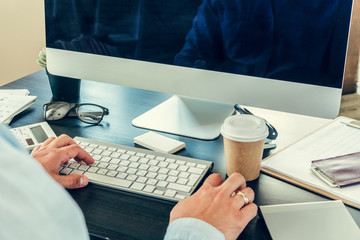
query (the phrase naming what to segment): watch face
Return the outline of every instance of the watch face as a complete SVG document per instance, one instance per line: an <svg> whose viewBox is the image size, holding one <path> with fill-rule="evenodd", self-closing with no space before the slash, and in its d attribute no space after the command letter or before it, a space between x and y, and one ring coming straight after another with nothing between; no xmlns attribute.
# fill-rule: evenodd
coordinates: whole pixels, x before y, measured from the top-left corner
<svg viewBox="0 0 360 240"><path fill-rule="evenodd" d="M65 103L58 103L54 104L51 104L47 107L45 115L46 119L51 121L52 120L58 120L66 116L66 115L69 111L71 107L69 104Z"/></svg>

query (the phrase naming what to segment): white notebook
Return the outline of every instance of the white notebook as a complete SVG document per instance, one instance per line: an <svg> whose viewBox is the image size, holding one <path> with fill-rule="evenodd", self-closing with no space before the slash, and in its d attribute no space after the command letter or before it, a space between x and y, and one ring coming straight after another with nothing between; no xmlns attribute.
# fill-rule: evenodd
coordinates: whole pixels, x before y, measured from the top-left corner
<svg viewBox="0 0 360 240"><path fill-rule="evenodd" d="M339 199L335 201L327 201L303 203L260 206L260 208L270 233L273 240L355 240L360 240L360 230L350 214L344 205Z"/></svg>

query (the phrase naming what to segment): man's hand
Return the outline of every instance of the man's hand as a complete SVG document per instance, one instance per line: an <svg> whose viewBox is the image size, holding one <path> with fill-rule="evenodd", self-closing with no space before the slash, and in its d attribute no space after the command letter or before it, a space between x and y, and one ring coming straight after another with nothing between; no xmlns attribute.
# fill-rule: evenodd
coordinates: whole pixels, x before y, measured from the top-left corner
<svg viewBox="0 0 360 240"><path fill-rule="evenodd" d="M254 197L254 193L251 188L247 188L244 177L240 174L234 173L224 182L220 175L216 174L210 175L205 181L202 187L193 195L179 202L173 209L170 214L170 223L175 220L180 218L187 217L196 218L204 221L210 224L222 232L227 240L236 239L244 229L251 219L255 217L257 213L257 206L253 203ZM245 205L244 198L239 194L233 194L239 191L241 191L248 196L249 204Z"/></svg>
<svg viewBox="0 0 360 240"><path fill-rule="evenodd" d="M88 179L86 176L79 174L59 175L60 164L66 164L70 159L74 158L78 162L82 161L88 164L94 163L94 159L84 150L79 146L76 143L73 139L68 136L64 134L56 138L52 137L47 140L40 146L35 147L31 154L33 158L40 162L49 175L60 184L66 188L78 188L86 186L88 183Z"/></svg>

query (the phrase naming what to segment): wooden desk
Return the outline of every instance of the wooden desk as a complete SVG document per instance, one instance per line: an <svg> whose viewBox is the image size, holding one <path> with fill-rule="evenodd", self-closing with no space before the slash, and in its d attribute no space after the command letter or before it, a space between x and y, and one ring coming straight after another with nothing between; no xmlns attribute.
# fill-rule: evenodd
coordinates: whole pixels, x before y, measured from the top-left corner
<svg viewBox="0 0 360 240"><path fill-rule="evenodd" d="M155 200L91 184L83 189L69 191L84 213L87 225L90 232L115 239L162 239L168 223L169 214L174 204L165 201ZM79 136L101 140L126 145L133 146L133 137L148 131L143 129L136 128L131 125L132 119L171 96L165 94L82 80L80 103L90 102L100 104L110 109L110 115L106 116L100 126L90 126L76 119L64 119L58 122L50 124L56 134L66 133L72 137ZM255 203L259 205L319 201L328 199L266 175L262 173L257 180L247 184L254 189L256 196ZM51 94L46 75L44 71L39 71L0 88L26 88L30 90L31 94L39 97L31 107L15 117L11 124L11 128L37 122L44 121L42 105L51 100ZM171 135L171 137L186 142L186 149L178 153L181 155L213 161L215 166L215 170L224 168L222 141L221 137L213 141L204 141ZM249 224L238 239L271 239L263 218L259 213ZM349 211L360 227L360 210L348 207Z"/></svg>

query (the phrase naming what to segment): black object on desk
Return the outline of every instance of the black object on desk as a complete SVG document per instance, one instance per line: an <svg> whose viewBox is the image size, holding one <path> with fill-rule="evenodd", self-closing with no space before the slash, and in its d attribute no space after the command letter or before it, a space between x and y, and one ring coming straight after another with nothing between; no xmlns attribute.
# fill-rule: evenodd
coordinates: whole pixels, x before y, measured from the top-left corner
<svg viewBox="0 0 360 240"><path fill-rule="evenodd" d="M94 234L108 237L113 240L122 239L162 239L168 226L169 214L175 203L151 199L137 195L107 188L96 185L90 183L87 187L68 191L83 211L89 231ZM148 130L136 128L131 125L131 120L171 96L167 94L154 92L101 83L82 80L80 102L91 102L108 107L111 113L99 125L91 126L76 119L65 119L50 124L57 135L64 133L72 137L78 136L133 146L133 137L140 135ZM262 205L319 201L328 199L261 173L258 179L247 184L254 189L256 195L255 204ZM28 88L32 94L38 97L35 103L29 108L15 117L11 124L12 128L43 121L43 104L49 102L51 98L51 91L45 71L40 71L1 87L2 89L21 88ZM213 161L215 166L214 172L224 171L224 159L222 137L210 142L183 137L177 137L177 139L186 143L186 149L179 152L180 155ZM248 240L257 239L271 239L263 218L259 213L245 229L239 238ZM356 222L360 227L360 211L354 208L347 207Z"/></svg>

